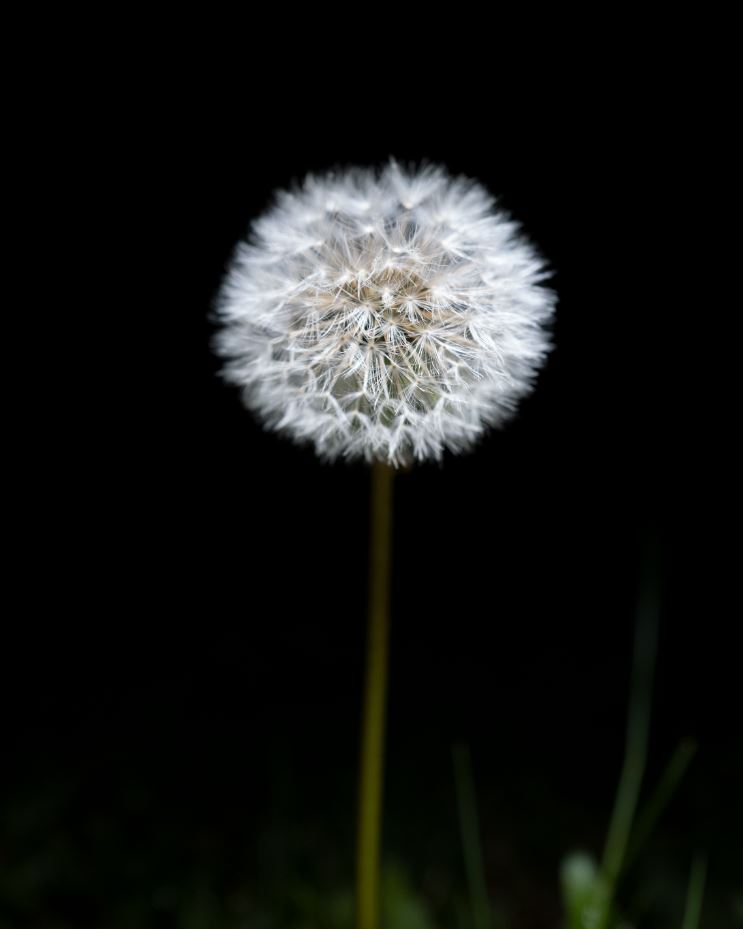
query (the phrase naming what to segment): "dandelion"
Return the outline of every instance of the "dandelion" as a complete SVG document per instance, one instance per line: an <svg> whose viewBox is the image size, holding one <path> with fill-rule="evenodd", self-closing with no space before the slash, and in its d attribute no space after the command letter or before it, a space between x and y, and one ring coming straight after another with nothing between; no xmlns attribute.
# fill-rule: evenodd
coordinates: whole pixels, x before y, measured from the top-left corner
<svg viewBox="0 0 743 929"><path fill-rule="evenodd" d="M356 929L378 929L382 780L388 647L393 468L471 448L487 428L505 424L530 389L550 347L548 328L557 298L543 282L550 275L541 257L481 185L433 166L407 171L393 161L380 171L358 169L306 179L299 188L279 193L273 206L253 224L249 240L239 245L217 301L217 350L225 360L224 377L242 389L245 403L265 424L299 442L311 444L322 459L363 459L373 464L367 661L362 733L356 884Z"/></svg>
<svg viewBox="0 0 743 929"><path fill-rule="evenodd" d="M242 389L245 404L268 426L302 443L310 443L323 459L363 459L398 466L469 449L488 427L502 426L513 414L521 398L529 393L550 346L546 327L554 312L555 294L543 284L549 273L542 258L480 184L432 166L408 172L393 161L379 172L360 168L306 179L297 189L279 193L273 206L253 224L249 240L239 245L217 301L217 352L226 359L224 377Z"/></svg>

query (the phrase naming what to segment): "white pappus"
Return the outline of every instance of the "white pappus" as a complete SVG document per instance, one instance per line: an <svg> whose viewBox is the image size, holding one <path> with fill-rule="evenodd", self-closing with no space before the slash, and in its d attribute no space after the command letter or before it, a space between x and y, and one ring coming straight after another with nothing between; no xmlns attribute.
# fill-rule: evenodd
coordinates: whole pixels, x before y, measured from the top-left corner
<svg viewBox="0 0 743 929"><path fill-rule="evenodd" d="M322 458L381 460L396 466L470 448L487 427L501 425L514 413L519 399L529 392L550 347L547 328L557 297L543 282L550 275L542 258L478 182L451 175L435 165L406 171L393 161L380 171L357 169L308 177L295 190L278 192L274 205L253 223L249 239L238 246L217 300L216 351L227 360L222 373L228 381L242 388L244 401L266 425L300 442L310 442Z"/></svg>

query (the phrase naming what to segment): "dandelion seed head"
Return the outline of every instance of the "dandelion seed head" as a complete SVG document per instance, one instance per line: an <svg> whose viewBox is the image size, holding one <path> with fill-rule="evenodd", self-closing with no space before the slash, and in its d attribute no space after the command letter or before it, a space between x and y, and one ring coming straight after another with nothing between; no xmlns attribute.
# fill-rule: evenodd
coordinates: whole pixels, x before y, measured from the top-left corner
<svg viewBox="0 0 743 929"><path fill-rule="evenodd" d="M302 443L311 443L322 458L380 460L399 465L469 449L489 427L501 426L513 415L521 398L530 392L550 346L547 328L554 312L555 294L543 283L548 274L544 261L480 184L433 167L405 170L393 161L381 170L359 169L308 177L296 190L279 192L273 206L253 223L249 239L238 246L218 298L216 350L225 360L224 377L241 388L245 403L268 426Z"/></svg>

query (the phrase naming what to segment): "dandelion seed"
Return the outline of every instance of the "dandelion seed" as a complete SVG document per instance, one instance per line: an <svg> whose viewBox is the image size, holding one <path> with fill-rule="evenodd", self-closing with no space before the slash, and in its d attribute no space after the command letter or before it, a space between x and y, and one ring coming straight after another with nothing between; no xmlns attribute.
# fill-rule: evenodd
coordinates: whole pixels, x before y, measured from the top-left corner
<svg viewBox="0 0 743 929"><path fill-rule="evenodd" d="M544 261L479 183L431 167L407 171L393 161L379 172L361 169L307 179L297 191L278 194L275 205L254 223L250 239L239 245L219 296L216 350L225 359L224 378L242 388L245 403L266 425L300 442L309 442L324 459L358 458L398 465L469 449L489 427L502 426L514 413L520 399L530 392L550 347L548 327L557 297L543 282L549 274Z"/></svg>

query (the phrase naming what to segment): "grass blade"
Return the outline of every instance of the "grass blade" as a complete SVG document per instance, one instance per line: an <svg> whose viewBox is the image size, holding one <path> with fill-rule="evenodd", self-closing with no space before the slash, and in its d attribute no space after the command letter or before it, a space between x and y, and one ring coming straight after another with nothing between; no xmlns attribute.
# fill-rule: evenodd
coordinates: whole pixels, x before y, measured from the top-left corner
<svg viewBox="0 0 743 929"><path fill-rule="evenodd" d="M632 831L629 845L625 859L625 867L628 867L652 831L676 790L697 750L697 743L691 739L684 739L678 745L653 793L639 815L635 826Z"/></svg>
<svg viewBox="0 0 743 929"><path fill-rule="evenodd" d="M456 745L453 750L455 777L464 857L475 929L492 929L492 914L486 887L481 849L475 791L469 749L463 745Z"/></svg>
<svg viewBox="0 0 743 929"><path fill-rule="evenodd" d="M605 897L595 929L603 929L609 922L618 879L625 864L629 839L633 824L646 763L649 733L653 678L656 658L659 621L659 576L658 553L653 542L649 540L643 566L643 578L635 631L631 686L624 760L605 846L601 867Z"/></svg>
<svg viewBox="0 0 743 929"><path fill-rule="evenodd" d="M699 929L706 877L707 865L706 860L703 856L697 856L693 862L687 894L684 917L681 929Z"/></svg>

